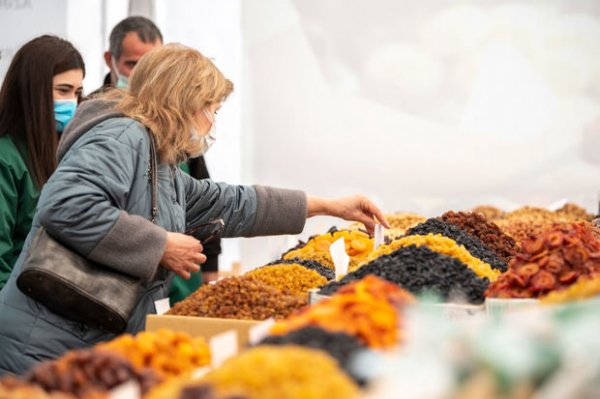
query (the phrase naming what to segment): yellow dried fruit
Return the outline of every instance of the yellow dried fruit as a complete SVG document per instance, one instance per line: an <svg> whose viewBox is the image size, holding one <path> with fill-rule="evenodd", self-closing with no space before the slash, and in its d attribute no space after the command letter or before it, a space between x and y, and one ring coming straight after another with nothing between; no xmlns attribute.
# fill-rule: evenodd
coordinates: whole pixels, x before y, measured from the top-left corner
<svg viewBox="0 0 600 399"><path fill-rule="evenodd" d="M403 237L393 241L389 244L380 246L370 254L365 264L380 256L388 254L400 248L411 245L420 246L425 246L436 252L452 257L458 260L475 272L477 276L487 278L491 281L495 281L501 273L497 270L492 268L490 265L471 255L467 249L463 246L458 244L453 240L440 234L429 234L425 235L416 235Z"/></svg>
<svg viewBox="0 0 600 399"><path fill-rule="evenodd" d="M544 304L559 304L574 301L584 300L598 296L600 296L600 274L596 274L591 276L585 275L580 276L577 281L568 287L562 290L550 292L547 296L541 298L540 302Z"/></svg>
<svg viewBox="0 0 600 399"><path fill-rule="evenodd" d="M253 399L351 399L357 397L359 391L356 385L339 367L335 360L323 352L298 346L274 346L264 345L247 350L238 356L228 360L218 369L208 374L204 380L214 387L220 395L241 394Z"/></svg>
<svg viewBox="0 0 600 399"><path fill-rule="evenodd" d="M283 256L283 259L294 259L292 258L307 259L316 261L327 267L334 269L334 264L330 254L330 248L331 244L341 238L344 238L346 252L350 257L350 265L357 265L367 258L373 247L373 240L365 233L361 231L356 231L342 230L313 237L301 248L290 251Z"/></svg>
<svg viewBox="0 0 600 399"><path fill-rule="evenodd" d="M282 291L287 291L293 294L301 296L306 296L309 289L318 287L327 283L327 279L314 271L297 264L275 264L266 266L250 271L244 275L254 278Z"/></svg>

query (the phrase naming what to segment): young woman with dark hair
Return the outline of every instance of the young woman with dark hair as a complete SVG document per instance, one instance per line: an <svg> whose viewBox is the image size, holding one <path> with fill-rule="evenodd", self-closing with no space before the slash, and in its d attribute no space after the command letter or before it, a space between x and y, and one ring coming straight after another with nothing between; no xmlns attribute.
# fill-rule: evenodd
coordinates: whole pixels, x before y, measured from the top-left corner
<svg viewBox="0 0 600 399"><path fill-rule="evenodd" d="M0 289L4 285L20 253L27 235L30 229L40 190L56 168L56 151L60 134L74 113L82 92L82 82L85 72L84 62L80 54L70 42L54 36L43 35L28 42L16 53L5 76L0 92Z"/></svg>

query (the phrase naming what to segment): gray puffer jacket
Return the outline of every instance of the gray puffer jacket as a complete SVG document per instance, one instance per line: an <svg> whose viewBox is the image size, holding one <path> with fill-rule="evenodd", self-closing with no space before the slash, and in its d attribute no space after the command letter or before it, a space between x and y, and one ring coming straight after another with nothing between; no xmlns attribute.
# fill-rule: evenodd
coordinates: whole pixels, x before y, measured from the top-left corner
<svg viewBox="0 0 600 399"><path fill-rule="evenodd" d="M155 313L154 301L167 297L172 273L158 265L165 249L167 231L178 232L219 217L225 219L224 237L268 235L301 232L306 216L306 197L303 192L256 186L236 186L204 180L195 180L176 169L162 163L158 169L158 214L156 224L150 223L151 187L148 174L149 162L149 139L143 125L116 112L113 103L94 99L82 104L63 135L58 152L59 166L42 190L33 224L22 252L5 287L0 292L0 375L7 373L22 374L37 362L58 357L68 350L85 347L113 338L113 335L58 316L39 303L22 294L15 284L29 249L31 239L40 226L44 226L53 237L92 260L141 278L145 281L146 290L128 324L127 332L134 333L144 329L146 314Z"/></svg>

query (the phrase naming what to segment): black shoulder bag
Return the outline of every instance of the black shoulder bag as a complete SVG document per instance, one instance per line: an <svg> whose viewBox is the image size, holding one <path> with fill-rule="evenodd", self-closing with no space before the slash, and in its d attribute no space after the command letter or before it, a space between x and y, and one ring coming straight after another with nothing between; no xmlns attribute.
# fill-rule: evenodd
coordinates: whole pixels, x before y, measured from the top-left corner
<svg viewBox="0 0 600 399"><path fill-rule="evenodd" d="M33 239L21 272L17 279L17 286L26 295L37 301L55 313L74 321L83 323L91 327L114 333L123 332L142 294L142 281L138 278L91 261L65 246L50 236L44 227L40 227ZM157 158L153 134L148 132L150 139L150 163L149 172L152 188L152 201L151 220L154 224L157 213Z"/></svg>

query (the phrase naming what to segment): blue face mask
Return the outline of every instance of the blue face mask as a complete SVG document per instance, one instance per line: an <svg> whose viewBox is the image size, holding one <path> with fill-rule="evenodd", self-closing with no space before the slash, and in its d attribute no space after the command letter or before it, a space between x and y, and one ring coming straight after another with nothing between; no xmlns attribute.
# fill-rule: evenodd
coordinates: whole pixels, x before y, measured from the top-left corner
<svg viewBox="0 0 600 399"><path fill-rule="evenodd" d="M117 88L123 89L127 89L128 87L128 77L124 76L125 75L118 74L118 79L115 86Z"/></svg>
<svg viewBox="0 0 600 399"><path fill-rule="evenodd" d="M120 74L117 68L117 63L115 59L113 57L112 62L112 63L115 73L117 77L117 82L115 83L115 87L118 88L123 89L127 89L128 87L128 77L124 75Z"/></svg>
<svg viewBox="0 0 600 399"><path fill-rule="evenodd" d="M54 100L54 112L57 132L63 132L66 126L73 117L75 113L77 105L77 101L73 99L74 100Z"/></svg>

